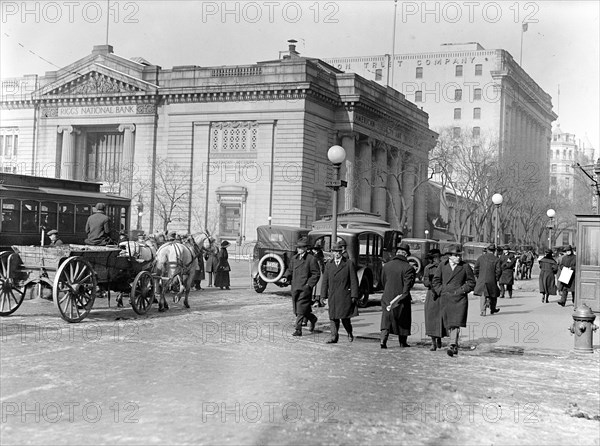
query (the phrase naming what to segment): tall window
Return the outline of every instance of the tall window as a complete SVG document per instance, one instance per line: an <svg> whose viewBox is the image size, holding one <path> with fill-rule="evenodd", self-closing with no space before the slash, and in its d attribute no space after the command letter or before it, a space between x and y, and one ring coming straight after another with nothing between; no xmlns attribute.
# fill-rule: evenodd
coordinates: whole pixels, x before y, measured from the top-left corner
<svg viewBox="0 0 600 446"><path fill-rule="evenodd" d="M473 127L473 137L476 138L480 137L480 127Z"/></svg>
<svg viewBox="0 0 600 446"><path fill-rule="evenodd" d="M375 80L378 81L382 79L382 69L376 69L375 76Z"/></svg>
<svg viewBox="0 0 600 446"><path fill-rule="evenodd" d="M482 74L482 64L476 64L475 67L475 75L477 76L481 76Z"/></svg>
<svg viewBox="0 0 600 446"><path fill-rule="evenodd" d="M556 172L557 170L557 166L556 164L552 164L551 167L551 172Z"/></svg>
<svg viewBox="0 0 600 446"><path fill-rule="evenodd" d="M423 76L423 67L417 67L416 70L416 78L422 78Z"/></svg>
<svg viewBox="0 0 600 446"><path fill-rule="evenodd" d="M461 130L460 127L454 127L453 130L453 137L455 138L459 138L461 134Z"/></svg>
<svg viewBox="0 0 600 446"><path fill-rule="evenodd" d="M453 98L457 101L462 100L462 89L456 89L455 92L455 98Z"/></svg>
<svg viewBox="0 0 600 446"><path fill-rule="evenodd" d="M480 119L481 117L481 108L474 108L473 111L473 119Z"/></svg>
<svg viewBox="0 0 600 446"><path fill-rule="evenodd" d="M454 119L457 120L461 119L461 108L455 108L454 111Z"/></svg>
<svg viewBox="0 0 600 446"><path fill-rule="evenodd" d="M463 65L457 65L455 68L455 76L458 77L462 77L463 75Z"/></svg>
<svg viewBox="0 0 600 446"><path fill-rule="evenodd" d="M565 185L568 189L570 186L570 178L566 177L568 178L565 178Z"/></svg>
<svg viewBox="0 0 600 446"><path fill-rule="evenodd" d="M474 91L474 95L473 99L476 100L481 100L482 96L482 89L480 88L475 88Z"/></svg>
<svg viewBox="0 0 600 446"><path fill-rule="evenodd" d="M422 91L416 91L415 94L415 102L422 102Z"/></svg>

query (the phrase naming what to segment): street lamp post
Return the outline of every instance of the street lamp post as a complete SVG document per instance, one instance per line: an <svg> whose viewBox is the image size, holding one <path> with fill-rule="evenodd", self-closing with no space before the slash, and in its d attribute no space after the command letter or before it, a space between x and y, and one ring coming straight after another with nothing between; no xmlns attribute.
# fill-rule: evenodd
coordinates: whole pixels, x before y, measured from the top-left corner
<svg viewBox="0 0 600 446"><path fill-rule="evenodd" d="M492 201L495 206L495 215L494 222L495 220L494 235L494 243L498 245L498 228L499 224L498 220L499 214L499 209L503 201L503 198L501 194L497 193L492 196Z"/></svg>
<svg viewBox="0 0 600 446"><path fill-rule="evenodd" d="M425 237L425 239L428 239L429 231L427 230L424 231Z"/></svg>
<svg viewBox="0 0 600 446"><path fill-rule="evenodd" d="M550 208L547 212L547 216L550 220L547 227L548 227L549 234L548 239L548 249L552 249L552 232L554 220L556 214L555 210L551 209Z"/></svg>
<svg viewBox="0 0 600 446"><path fill-rule="evenodd" d="M337 242L337 223L338 201L338 192L341 187L347 187L347 182L343 180L340 180L340 168L346 157L346 153L344 147L337 145L335 145L329 148L327 155L329 160L333 165L334 169L334 181L326 181L326 187L331 188L333 192L332 219L332 236L331 245Z"/></svg>
<svg viewBox="0 0 600 446"><path fill-rule="evenodd" d="M597 215L600 215L600 157L599 157L594 167L594 172L596 176L595 186L596 190L596 203Z"/></svg>

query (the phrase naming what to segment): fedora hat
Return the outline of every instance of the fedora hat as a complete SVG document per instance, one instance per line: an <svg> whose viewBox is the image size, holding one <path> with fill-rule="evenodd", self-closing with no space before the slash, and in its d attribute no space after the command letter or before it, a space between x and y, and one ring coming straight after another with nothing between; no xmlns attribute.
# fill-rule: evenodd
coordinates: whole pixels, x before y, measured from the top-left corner
<svg viewBox="0 0 600 446"><path fill-rule="evenodd" d="M493 243L489 244L486 248L487 250L492 252L495 251L496 251L496 245Z"/></svg>
<svg viewBox="0 0 600 446"><path fill-rule="evenodd" d="M461 246L456 244L452 244L447 247L444 254L462 254L462 250Z"/></svg>
<svg viewBox="0 0 600 446"><path fill-rule="evenodd" d="M49 236L52 235L58 234L58 231L55 229L48 231L47 235Z"/></svg>
<svg viewBox="0 0 600 446"><path fill-rule="evenodd" d="M296 244L297 247L301 247L304 248L309 247L309 244L307 239L306 238L302 238L298 240Z"/></svg>
<svg viewBox="0 0 600 446"><path fill-rule="evenodd" d="M428 254L429 257L432 258L435 256L439 256L441 255L441 251L439 249L435 248L434 248L430 250Z"/></svg>
<svg viewBox="0 0 600 446"><path fill-rule="evenodd" d="M226 247L230 245L230 242L226 240L225 240L221 242L221 247L225 248Z"/></svg>
<svg viewBox="0 0 600 446"><path fill-rule="evenodd" d="M331 248L331 251L343 251L345 248L345 244L343 244L340 242L336 243L334 243Z"/></svg>
<svg viewBox="0 0 600 446"><path fill-rule="evenodd" d="M571 245L567 245L564 249L564 251L573 251L573 249Z"/></svg>
<svg viewBox="0 0 600 446"><path fill-rule="evenodd" d="M410 256L410 246L407 244L409 243L402 242L397 246L397 250L402 250L406 252L408 256L409 254Z"/></svg>

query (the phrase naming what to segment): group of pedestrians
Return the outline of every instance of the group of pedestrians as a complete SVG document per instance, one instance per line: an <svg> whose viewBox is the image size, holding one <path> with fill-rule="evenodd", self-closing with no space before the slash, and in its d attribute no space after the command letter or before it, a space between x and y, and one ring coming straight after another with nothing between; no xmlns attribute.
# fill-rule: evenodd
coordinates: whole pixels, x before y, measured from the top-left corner
<svg viewBox="0 0 600 446"><path fill-rule="evenodd" d="M542 303L549 303L549 296L554 296L560 293L560 299L557 304L564 307L567 301L569 291L572 296L572 302L575 303L575 281L576 257L572 245L567 245L564 250L564 254L557 263L554 257L552 249L547 249L544 255L539 261L540 268L539 283L539 289L542 296Z"/></svg>

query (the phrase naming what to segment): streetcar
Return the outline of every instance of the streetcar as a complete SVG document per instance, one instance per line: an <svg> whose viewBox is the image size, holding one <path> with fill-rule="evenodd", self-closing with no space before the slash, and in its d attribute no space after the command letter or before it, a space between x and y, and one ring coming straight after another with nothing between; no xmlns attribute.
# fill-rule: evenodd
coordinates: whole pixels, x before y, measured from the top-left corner
<svg viewBox="0 0 600 446"><path fill-rule="evenodd" d="M128 231L131 200L101 191L101 184L97 183L5 173L0 173L0 207L1 211L0 228L0 251L11 250L12 245L40 245L47 244L49 240L42 240L43 234L52 229L58 230L60 238L65 244L82 244L87 237L85 228L88 217L93 213L93 206L100 201L106 205L105 213L111 218L113 231L111 238L117 242L119 231Z"/></svg>

